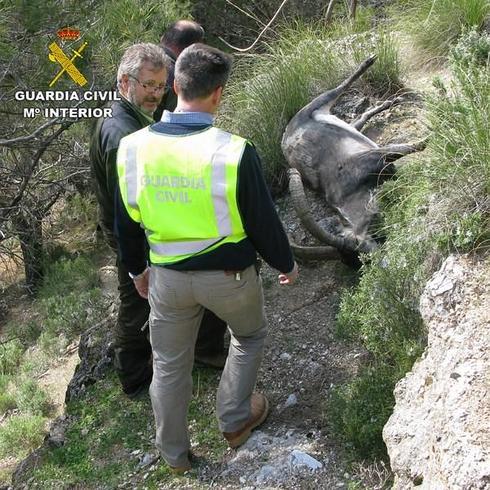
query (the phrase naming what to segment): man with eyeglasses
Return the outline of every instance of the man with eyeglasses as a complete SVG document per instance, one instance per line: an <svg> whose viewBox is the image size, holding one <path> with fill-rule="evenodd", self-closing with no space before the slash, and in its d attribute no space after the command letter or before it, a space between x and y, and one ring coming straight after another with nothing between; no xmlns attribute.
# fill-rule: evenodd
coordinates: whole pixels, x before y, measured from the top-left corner
<svg viewBox="0 0 490 490"><path fill-rule="evenodd" d="M91 140L90 155L96 195L99 205L99 224L110 247L117 253L118 245L114 232L114 198L117 181L116 159L120 140L124 137L153 123L153 114L161 100L165 90L169 60L162 48L154 44L142 43L129 47L123 55L117 72L117 84L121 99L112 103L112 117L98 120ZM117 262L120 303L115 331L114 352L114 364L124 393L130 398L135 398L147 389L152 379L151 346L147 338L145 326L148 320L150 309L147 300L141 297L135 289L133 279L118 257ZM222 347L218 366L212 364L212 367L223 367L225 358ZM219 347L223 344L223 332L217 332Z"/></svg>

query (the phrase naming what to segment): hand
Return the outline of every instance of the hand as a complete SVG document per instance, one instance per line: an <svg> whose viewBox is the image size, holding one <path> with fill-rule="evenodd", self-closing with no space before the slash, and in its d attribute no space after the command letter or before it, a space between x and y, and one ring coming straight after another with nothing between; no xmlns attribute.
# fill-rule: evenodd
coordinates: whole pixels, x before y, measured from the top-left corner
<svg viewBox="0 0 490 490"><path fill-rule="evenodd" d="M149 276L150 268L147 267L144 272L133 278L133 281L136 289L140 296L146 299L148 299L149 280Z"/></svg>
<svg viewBox="0 0 490 490"><path fill-rule="evenodd" d="M299 273L298 266L296 262L294 262L294 265L292 271L288 273L283 274L279 274L278 279L279 277L279 283L282 285L291 285L295 282L298 277Z"/></svg>

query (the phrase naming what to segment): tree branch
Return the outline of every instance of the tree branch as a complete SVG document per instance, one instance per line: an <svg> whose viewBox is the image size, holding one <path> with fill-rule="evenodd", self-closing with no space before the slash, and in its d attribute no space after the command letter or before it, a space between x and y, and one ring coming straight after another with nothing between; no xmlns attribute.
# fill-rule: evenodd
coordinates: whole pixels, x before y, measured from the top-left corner
<svg viewBox="0 0 490 490"><path fill-rule="evenodd" d="M335 1L336 0L330 0L329 2L325 16L325 24L328 25L331 21L331 20L333 13L333 9Z"/></svg>
<svg viewBox="0 0 490 490"><path fill-rule="evenodd" d="M15 138L11 139L6 139L0 140L0 146L4 146L8 147L13 146L19 143L29 141L35 138L46 129L55 124L59 123L59 119L53 119L48 121L42 125L29 135Z"/></svg>
<svg viewBox="0 0 490 490"><path fill-rule="evenodd" d="M269 22L263 29L259 34L255 40L249 47L245 48L239 48L232 45L227 42L223 38L219 37L219 39L223 42L229 47L234 50L243 53L249 51L254 48L262 36L270 26L278 15L287 1L288 0L283 0L281 4L274 15Z"/></svg>

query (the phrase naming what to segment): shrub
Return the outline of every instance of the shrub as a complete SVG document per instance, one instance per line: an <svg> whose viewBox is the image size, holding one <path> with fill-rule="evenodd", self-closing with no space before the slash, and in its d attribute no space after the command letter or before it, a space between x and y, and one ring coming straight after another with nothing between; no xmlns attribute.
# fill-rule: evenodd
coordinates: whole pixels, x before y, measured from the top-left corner
<svg viewBox="0 0 490 490"><path fill-rule="evenodd" d="M86 257L78 257L74 259L70 259L63 257L60 260L48 265L43 282L39 292L39 298L53 298L65 295L71 291L84 291L96 287L98 283L97 272L93 264Z"/></svg>
<svg viewBox="0 0 490 490"><path fill-rule="evenodd" d="M91 289L87 291L80 290L61 296L55 296L44 299L40 306L44 318L43 325L43 334L63 335L70 340L74 335L79 334L86 328L92 324L97 322L105 307L105 302L100 289Z"/></svg>
<svg viewBox="0 0 490 490"><path fill-rule="evenodd" d="M30 348L25 352L20 369L21 375L36 376L40 375L48 369L52 363L56 355L59 355L60 349L56 350L50 349L44 349L41 343L44 333L39 337L37 345L40 347ZM59 343L58 339L55 340Z"/></svg>
<svg viewBox="0 0 490 490"><path fill-rule="evenodd" d="M0 416L6 413L7 411L16 407L15 399L8 389L10 381L12 377L7 375L0 375Z"/></svg>
<svg viewBox="0 0 490 490"><path fill-rule="evenodd" d="M451 48L465 30L473 27L480 30L490 13L490 3L486 0L439 0L435 1L419 0L409 0L404 2L403 24L406 29L413 34L417 45L430 56L446 56Z"/></svg>
<svg viewBox="0 0 490 490"><path fill-rule="evenodd" d="M16 408L16 404L15 397L11 394L7 392L0 392L0 416L5 414L8 411L14 408Z"/></svg>
<svg viewBox="0 0 490 490"><path fill-rule="evenodd" d="M93 223L97 214L97 205L95 196L92 194L84 194L76 193L68 199L63 210L62 220L68 223L72 223L76 222L80 223Z"/></svg>
<svg viewBox="0 0 490 490"><path fill-rule="evenodd" d="M425 333L418 309L420 294L429 277L449 253L488 250L490 242L490 203L488 199L490 188L490 71L487 66L461 65L453 59L456 82L450 89L439 84L440 94L429 99L429 119L433 132L426 152L400 167L397 180L386 183L379 194L379 201L382 212L385 242L363 267L363 274L358 287L343 294L338 320L339 333L363 343L372 355L373 362L357 379L336 391L330 401L334 426L362 457L380 455L383 448L381 432L393 405L392 391L395 384L410 368L425 346Z"/></svg>
<svg viewBox="0 0 490 490"><path fill-rule="evenodd" d="M350 35L354 33L359 33L369 31L374 27L375 21L375 8L368 6L358 6L356 10L356 15L354 19L350 18L350 10L347 6L347 4L338 3L334 9L334 14L332 18L332 25L329 27L332 32L331 36L339 39Z"/></svg>
<svg viewBox="0 0 490 490"><path fill-rule="evenodd" d="M44 390L40 388L36 381L27 379L22 381L16 391L15 396L16 404L20 411L25 414L45 416L49 415L51 408L51 404L48 396Z"/></svg>
<svg viewBox="0 0 490 490"><path fill-rule="evenodd" d="M386 454L386 449L381 436L383 427L391 414L394 403L393 392L395 381L392 372L387 371L386 366L382 364L375 364L365 368L351 383L334 389L330 401L330 407L333 413L331 419L333 428L342 435L348 446L352 447L361 458L384 458Z"/></svg>
<svg viewBox="0 0 490 490"><path fill-rule="evenodd" d="M283 132L290 119L315 96L334 86L342 79L346 69L345 64L339 57L334 44L329 38L330 33L325 28L297 23L282 28L277 39L267 45L265 54L243 58L236 64L233 76L226 88L226 96L221 116L221 124L229 130L237 133L253 141L262 157L266 179L276 188L281 188L283 184L283 171L285 163L281 151L280 144Z"/></svg>
<svg viewBox="0 0 490 490"><path fill-rule="evenodd" d="M0 459L8 456L19 458L25 457L29 452L41 444L44 437L46 420L43 416L20 415L16 415L8 418L0 428Z"/></svg>
<svg viewBox="0 0 490 490"><path fill-rule="evenodd" d="M20 340L18 339L13 339L0 345L0 375L7 375L15 373L22 357L24 349Z"/></svg>
<svg viewBox="0 0 490 490"><path fill-rule="evenodd" d="M488 64L490 60L490 34L485 32L481 33L477 32L474 28L464 33L456 45L451 50L451 56L456 65L463 66L468 66L472 64L483 65Z"/></svg>
<svg viewBox="0 0 490 490"><path fill-rule="evenodd" d="M370 32L356 37L355 42L351 43L352 56L357 65L369 56L373 54L377 56L376 62L362 77L361 82L369 89L376 94L383 96L391 95L399 91L403 84L401 80L401 66L398 51L398 44L393 34L380 29L377 33Z"/></svg>

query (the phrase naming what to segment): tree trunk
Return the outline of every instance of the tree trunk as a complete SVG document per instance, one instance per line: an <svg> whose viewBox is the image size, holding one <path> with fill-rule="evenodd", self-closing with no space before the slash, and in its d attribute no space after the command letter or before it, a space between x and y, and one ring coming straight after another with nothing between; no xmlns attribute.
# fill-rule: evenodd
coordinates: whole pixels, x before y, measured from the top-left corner
<svg viewBox="0 0 490 490"><path fill-rule="evenodd" d="M332 17L335 0L330 0L329 2L325 16L325 23L327 26L330 22Z"/></svg>
<svg viewBox="0 0 490 490"><path fill-rule="evenodd" d="M21 246L24 264L26 287L32 295L39 286L43 275L43 247L42 220L32 214L20 213L14 219L14 224Z"/></svg>
<svg viewBox="0 0 490 490"><path fill-rule="evenodd" d="M355 19L357 4L357 0L351 0L350 11L350 17L353 19Z"/></svg>

